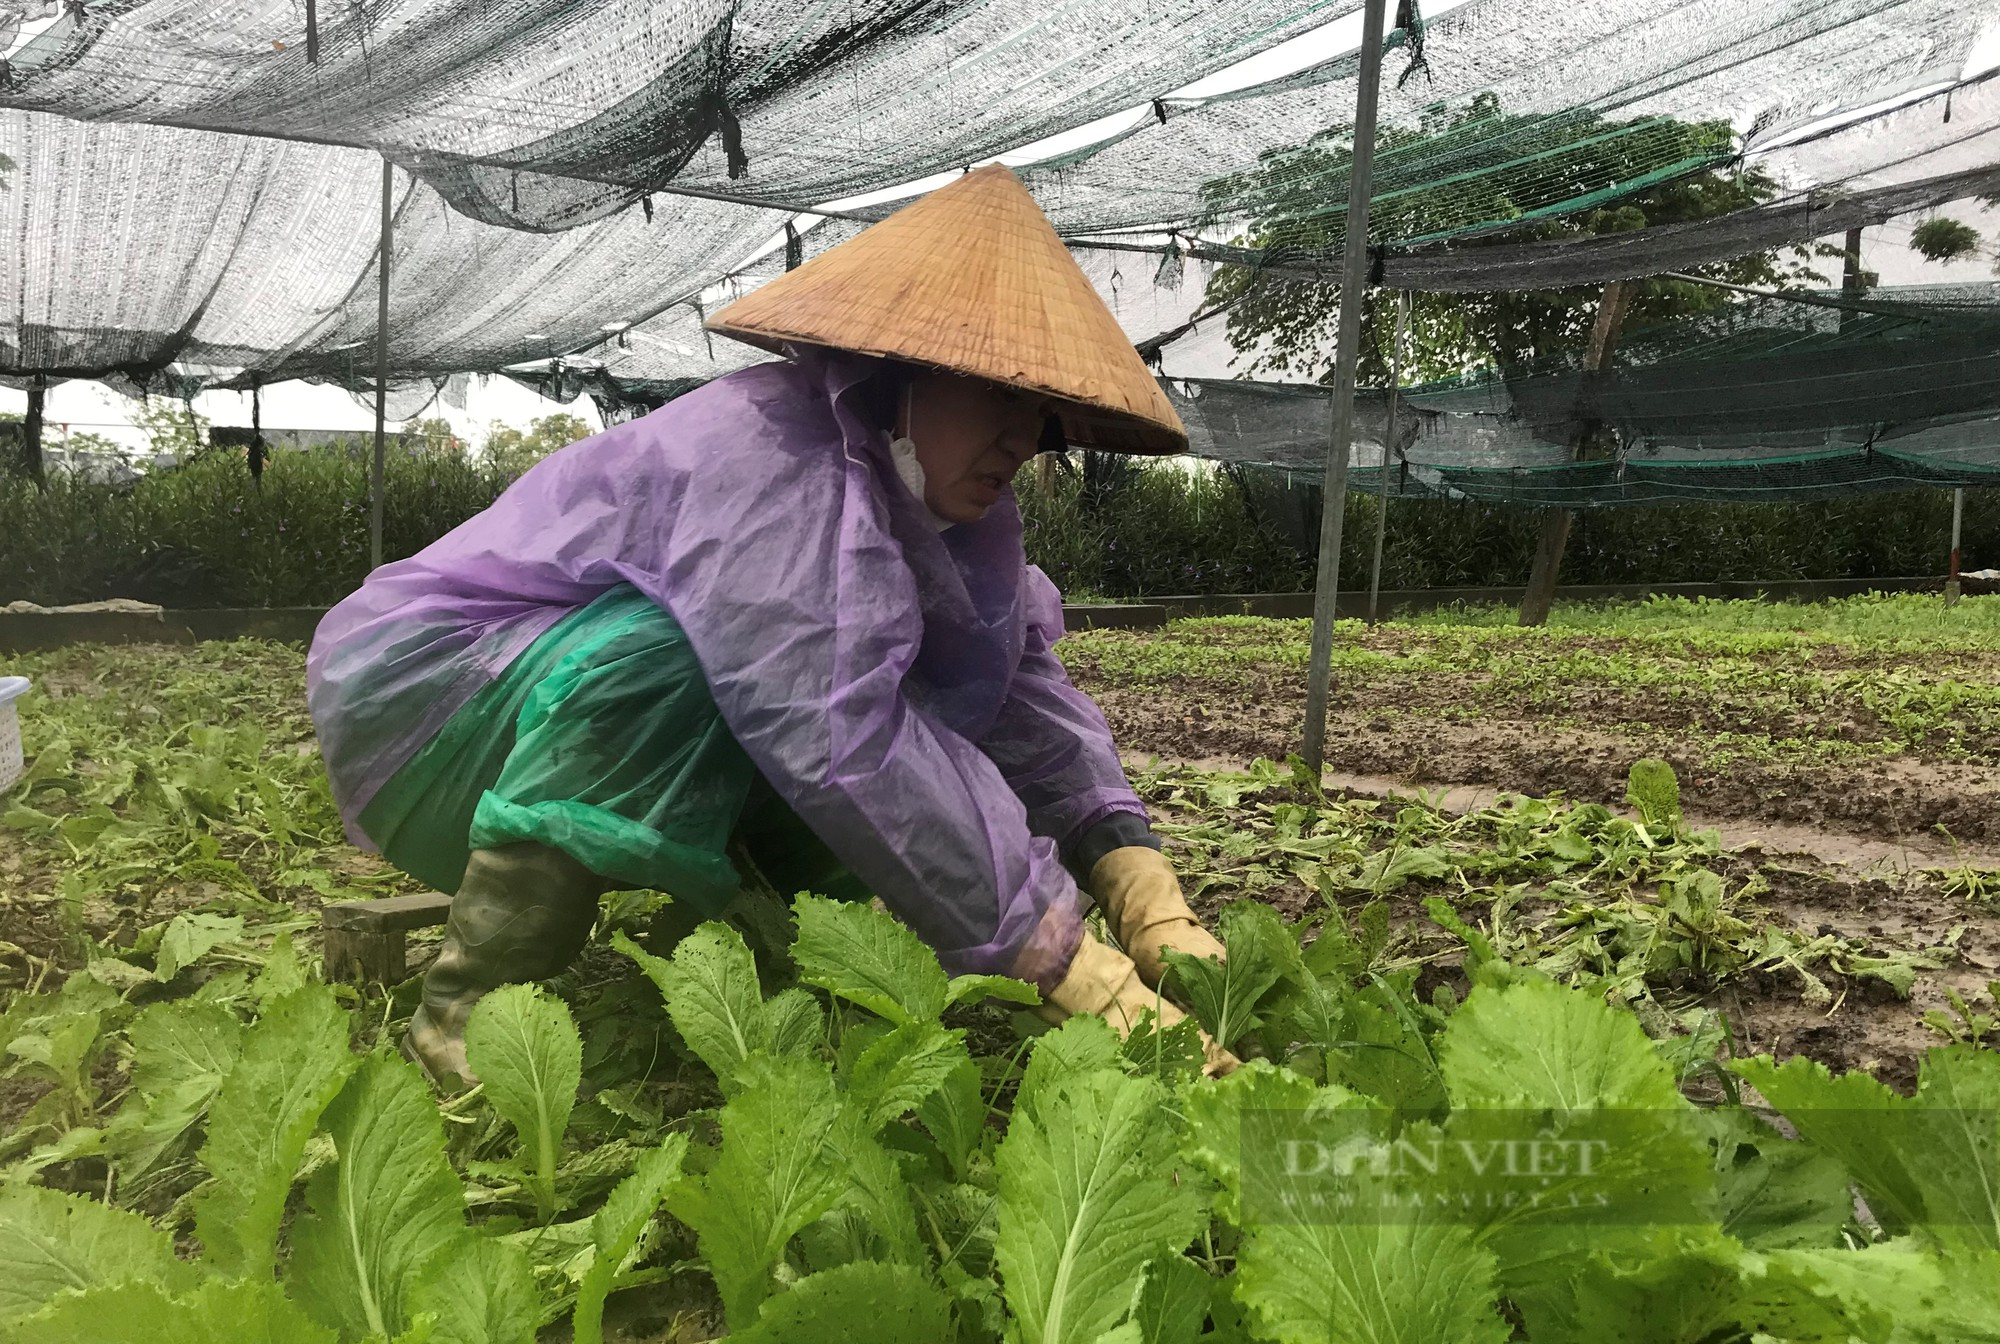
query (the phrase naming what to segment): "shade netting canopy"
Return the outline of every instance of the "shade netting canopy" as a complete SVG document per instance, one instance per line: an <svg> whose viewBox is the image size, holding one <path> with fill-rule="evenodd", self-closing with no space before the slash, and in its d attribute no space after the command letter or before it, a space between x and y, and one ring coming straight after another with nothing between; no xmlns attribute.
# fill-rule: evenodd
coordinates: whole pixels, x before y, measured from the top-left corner
<svg viewBox="0 0 2000 1344"><path fill-rule="evenodd" d="M1186 255L1307 274L1330 274L1340 250L1357 61L1344 53L1275 79L1210 93L1198 82L1286 41L1355 19L1360 0L870 1L807 7L756 0L535 0L504 6L433 0L305 7L288 0L221 6L194 0L0 0L0 153L10 160L0 217L0 378L15 385L81 376L174 393L306 377L367 389L374 378L381 160L393 163L387 370L419 394L459 372L504 372L558 394L588 391L609 405L648 406L765 356L701 331L704 313L894 207L877 201L811 227L795 211L924 179L1090 124L1081 141L1021 174L1073 247L1153 250L1134 271L1168 275ZM2000 29L2000 0L1470 0L1391 34L1371 214L1377 283L1436 291L1558 287L1691 268L2000 189L2000 89L1981 39ZM1905 415L1911 347L1936 345L1924 375L1948 382L1991 350L1980 321L1926 318L1923 338L1847 328L1837 350L1718 354L1616 368L1609 384L1550 368L1412 397L1418 439L1397 486L1541 501L1605 465L1556 461L1581 421L1613 425L1630 444L1587 500L1630 502L1708 482L1664 462L1825 457L1812 480L1853 488L1931 469L1947 430L1962 474L1986 406ZM1754 172L1771 185L1760 202L1713 218L1591 238L1525 238L1521 226L1602 206L1695 172ZM1325 440L1310 390L1207 384L1191 400L1217 425L1225 401L1298 410L1240 415L1214 457L1306 467ZM1692 423L1672 406L1754 366L1789 392L1709 398L1712 422ZM1826 421L1813 381L1833 366L1885 390ZM16 21L55 19L17 46ZM1444 456L1420 461L1426 432Z"/></svg>

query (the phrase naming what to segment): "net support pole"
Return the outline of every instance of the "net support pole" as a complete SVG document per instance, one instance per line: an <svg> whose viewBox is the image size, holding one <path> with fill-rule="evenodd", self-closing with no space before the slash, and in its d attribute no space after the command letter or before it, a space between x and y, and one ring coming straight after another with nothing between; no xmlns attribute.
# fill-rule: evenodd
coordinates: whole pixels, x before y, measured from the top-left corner
<svg viewBox="0 0 2000 1344"><path fill-rule="evenodd" d="M378 274L378 324L375 355L375 428L371 469L370 558L371 570L383 564L383 543L386 437L386 394L389 358L389 330L388 325L390 274L392 250L392 165L385 157L382 163L380 202L380 232Z"/></svg>
<svg viewBox="0 0 2000 1344"><path fill-rule="evenodd" d="M1864 294L1863 275L1861 269L1861 249L1864 233L1860 227L1847 230L1844 241L1844 258L1842 288L1842 296L1846 299L1859 299ZM1858 316L1853 310L1842 309L1838 324L1843 329L1849 326Z"/></svg>
<svg viewBox="0 0 2000 1344"><path fill-rule="evenodd" d="M1356 101L1349 197L1346 215L1334 385L1330 405L1330 432L1323 476L1322 508L1302 758L1316 780L1323 768L1333 629L1336 613L1362 312L1368 260L1368 223L1380 72L1387 0L1365 0Z"/></svg>
<svg viewBox="0 0 2000 1344"><path fill-rule="evenodd" d="M43 437L45 422L46 374L37 373L28 391L26 413L22 423L21 457L22 469L38 486L46 485L46 469L43 448Z"/></svg>
<svg viewBox="0 0 2000 1344"><path fill-rule="evenodd" d="M1947 606L1953 605L1959 600L1961 592L1961 548L1964 501L1964 487L1954 488L1948 573L1945 589L1945 602Z"/></svg>
<svg viewBox="0 0 2000 1344"><path fill-rule="evenodd" d="M1399 291L1394 345L1392 351L1390 385L1388 389L1382 466L1379 487L1377 522L1373 552L1367 613L1367 621L1372 626L1378 622L1380 585L1386 528L1386 514L1391 464L1398 440L1397 417L1402 362L1406 337L1410 303L1408 291Z"/></svg>

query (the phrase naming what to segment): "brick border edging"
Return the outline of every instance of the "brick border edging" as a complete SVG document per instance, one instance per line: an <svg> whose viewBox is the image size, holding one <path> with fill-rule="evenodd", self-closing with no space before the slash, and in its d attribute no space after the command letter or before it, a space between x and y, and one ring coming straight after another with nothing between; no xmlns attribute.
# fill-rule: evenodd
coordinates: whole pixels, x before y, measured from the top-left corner
<svg viewBox="0 0 2000 1344"><path fill-rule="evenodd" d="M283 607L28 613L0 613L0 653L22 653L88 642L121 643L157 642L178 643L253 637L298 642L308 641L327 608ZM1154 628L1176 618L1231 615L1310 618L1313 599L1310 593L1171 596L1130 603L1076 604L1063 608L1067 629ZM1871 580L1794 580L1692 584L1577 585L1558 588L1558 600L1581 601L1643 598L1650 595L1800 601L1882 592L1941 590L1942 579L1926 577ZM1519 605L1522 587L1461 587L1386 591L1380 595L1382 614L1428 610L1457 603ZM1342 592L1338 604L1339 616L1357 618L1366 614L1366 592Z"/></svg>

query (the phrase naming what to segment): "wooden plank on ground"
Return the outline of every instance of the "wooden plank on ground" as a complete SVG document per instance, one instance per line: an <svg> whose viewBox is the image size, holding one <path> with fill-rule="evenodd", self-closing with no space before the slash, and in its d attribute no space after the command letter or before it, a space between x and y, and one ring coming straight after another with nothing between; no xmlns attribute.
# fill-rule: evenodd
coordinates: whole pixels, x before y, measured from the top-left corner
<svg viewBox="0 0 2000 1344"><path fill-rule="evenodd" d="M323 907L324 965L326 980L395 985L407 977L406 931L445 923L452 898L439 892L372 900L329 903Z"/></svg>

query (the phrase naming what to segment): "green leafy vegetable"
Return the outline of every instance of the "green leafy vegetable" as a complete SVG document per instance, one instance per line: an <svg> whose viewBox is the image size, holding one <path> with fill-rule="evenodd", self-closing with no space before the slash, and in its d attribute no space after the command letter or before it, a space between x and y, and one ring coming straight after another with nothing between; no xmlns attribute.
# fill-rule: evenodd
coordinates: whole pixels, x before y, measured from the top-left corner
<svg viewBox="0 0 2000 1344"><path fill-rule="evenodd" d="M44 1313L0 1332L4 1344L218 1344L335 1344L336 1334L312 1321L271 1282L248 1280L239 1282L211 1281L173 1298L156 1284L132 1282L59 1299Z"/></svg>
<svg viewBox="0 0 2000 1344"><path fill-rule="evenodd" d="M871 1344L936 1344L951 1337L949 1304L937 1288L910 1267L861 1261L801 1278L791 1289L768 1300L754 1325L731 1335L745 1344L819 1344L831 1340L867 1340Z"/></svg>
<svg viewBox="0 0 2000 1344"><path fill-rule="evenodd" d="M818 1001L807 991L797 988L784 990L764 1003L768 1048L775 1054L813 1054L825 1038L825 1015Z"/></svg>
<svg viewBox="0 0 2000 1344"><path fill-rule="evenodd" d="M752 1053L770 1044L770 1024L760 995L754 959L737 932L723 923L704 923L681 941L669 961L645 952L622 933L613 934L612 946L635 960L660 989L672 1021L689 1046L727 1087L741 1064Z"/></svg>
<svg viewBox="0 0 2000 1344"><path fill-rule="evenodd" d="M1461 1106L1532 1106L1571 1109L1608 1107L1655 1108L1675 1113L1687 1109L1671 1074L1632 1015L1610 1008L1599 998L1543 980L1531 980L1501 988L1476 988L1452 1018L1439 1051L1440 1066L1454 1104Z"/></svg>
<svg viewBox="0 0 2000 1344"><path fill-rule="evenodd" d="M982 1092L982 1078L977 1063L968 1057L958 1061L935 1088L917 1104L916 1116L938 1145L954 1178L961 1180L965 1177L970 1156L977 1147L986 1122L987 1109Z"/></svg>
<svg viewBox="0 0 2000 1344"><path fill-rule="evenodd" d="M963 1031L948 1031L933 1021L914 1021L895 1028L871 1042L856 1060L845 1081L851 1102L865 1118L871 1133L919 1106L961 1065L971 1062L963 1044Z"/></svg>
<svg viewBox="0 0 2000 1344"><path fill-rule="evenodd" d="M948 983L947 1006L954 1006L987 998L1029 1006L1037 1005L1042 1001L1040 993L1033 985L1007 976L981 974L952 977Z"/></svg>
<svg viewBox="0 0 2000 1344"><path fill-rule="evenodd" d="M722 1141L714 1165L699 1182L684 1183L668 1200L671 1211L695 1230L731 1321L741 1325L753 1320L772 1288L771 1275L789 1239L836 1204L846 1187L846 1176L837 1158L841 1145L835 1130L852 1123L823 1064L794 1057L754 1057L742 1070L738 1090L721 1112Z"/></svg>
<svg viewBox="0 0 2000 1344"><path fill-rule="evenodd" d="M1476 1244L1466 1227L1420 1223L1314 1223L1301 1220L1264 1223L1248 1229L1240 1259L1238 1293L1259 1322L1262 1334L1285 1344L1390 1344L1501 1344L1512 1332L1492 1308L1496 1290L1493 1255Z"/></svg>
<svg viewBox="0 0 2000 1344"><path fill-rule="evenodd" d="M323 987L299 990L276 1001L269 1012L245 1034L242 1051L217 1094L200 1160L216 1181L196 1202L196 1229L205 1246L207 1262L229 1276L248 1278L268 1273L273 1264L278 1228L299 1161L323 1110L332 1101L358 1062L348 1049L347 1022L331 991Z"/></svg>
<svg viewBox="0 0 2000 1344"><path fill-rule="evenodd" d="M155 1162L201 1119L241 1054L245 1029L235 1016L217 1005L196 1000L157 1003L141 1013L128 1028L127 1039L133 1050L132 1095L112 1126L110 1145L122 1158L122 1179L128 1183L144 1178Z"/></svg>
<svg viewBox="0 0 2000 1344"><path fill-rule="evenodd" d="M251 985L251 995L260 1011L267 1011L274 1001L303 987L311 980L311 975L295 949L290 931L278 933L264 959L264 963Z"/></svg>
<svg viewBox="0 0 2000 1344"><path fill-rule="evenodd" d="M0 1322L19 1320L65 1294L141 1283L174 1291L189 1287L199 1279L193 1267L175 1259L171 1239L137 1214L114 1209L88 1198L35 1187L0 1187Z"/></svg>
<svg viewBox="0 0 2000 1344"><path fill-rule="evenodd" d="M1209 1301L1217 1281L1186 1256L1177 1254L1156 1258L1147 1268L1145 1282L1133 1315L1138 1344L1194 1344L1208 1313Z"/></svg>
<svg viewBox="0 0 2000 1344"><path fill-rule="evenodd" d="M1042 1083L1032 1111L1018 1110L995 1159L1000 1185L998 1257L1011 1311L1024 1344L1089 1344L1119 1321L1132 1302L1147 1265L1157 1257L1182 1251L1199 1227L1202 1209L1188 1187L1175 1181L1169 1159L1176 1144L1164 1110L1165 1092L1158 1084L1107 1069L1069 1070Z"/></svg>
<svg viewBox="0 0 2000 1344"><path fill-rule="evenodd" d="M1703 1127L1715 1142L1717 1183L1723 1230L1757 1250L1828 1248L1840 1245L1840 1233L1853 1217L1852 1195L1844 1169L1831 1156L1804 1143L1787 1139L1771 1126L1742 1111L1718 1110L1702 1114Z"/></svg>
<svg viewBox="0 0 2000 1344"><path fill-rule="evenodd" d="M528 1257L513 1245L486 1237L456 1238L428 1262L410 1290L409 1307L413 1317L430 1317L433 1323L429 1344L533 1344L541 1310Z"/></svg>
<svg viewBox="0 0 2000 1344"><path fill-rule="evenodd" d="M1042 1097L1071 1075L1119 1068L1123 1058L1122 1044L1113 1029L1100 1017L1085 1015L1068 1018L1055 1030L1036 1037L1016 1098L1016 1111L1033 1111Z"/></svg>
<svg viewBox="0 0 2000 1344"><path fill-rule="evenodd" d="M793 953L803 979L899 1025L938 1018L946 1005L951 990L935 954L911 931L894 918L858 903L844 902L802 893L793 903L799 931ZM975 992L992 993L992 989L982 986Z"/></svg>
<svg viewBox="0 0 2000 1344"><path fill-rule="evenodd" d="M1633 763L1628 772L1627 801L1639 812L1644 824L1667 835L1675 833L1682 825L1680 786L1675 772L1667 762L1656 758L1644 758Z"/></svg>
<svg viewBox="0 0 2000 1344"><path fill-rule="evenodd" d="M465 1031L467 1059L480 1078L495 1110L512 1125L530 1159L531 1185L544 1222L555 1214L555 1179L563 1137L567 1129L581 1079L582 1043L566 1004L529 984L507 985L483 996L473 1009Z"/></svg>
<svg viewBox="0 0 2000 1344"><path fill-rule="evenodd" d="M399 1057L378 1055L365 1062L329 1110L327 1121L339 1161L319 1171L308 1185L308 1208L292 1229L291 1287L311 1315L352 1341L371 1335L395 1336L411 1326L410 1297L432 1257L454 1253L467 1236L461 1186L444 1157L442 1125L428 1089L417 1069Z"/></svg>
<svg viewBox="0 0 2000 1344"><path fill-rule="evenodd" d="M161 937L156 961L155 978L161 982L170 981L184 969L192 965L218 946L242 939L245 921L239 916L222 916L207 914L178 914L170 921Z"/></svg>
<svg viewBox="0 0 2000 1344"><path fill-rule="evenodd" d="M1220 962L1171 951L1162 958L1170 968L1172 984L1184 995L1193 1014L1217 1041L1230 1046L1263 1023L1259 1011L1267 996L1289 972L1304 973L1297 938L1273 909L1258 902L1240 902L1225 909L1218 924L1228 955Z"/></svg>
<svg viewBox="0 0 2000 1344"><path fill-rule="evenodd" d="M1861 1185L1877 1218L1892 1231L1903 1231L1922 1219L1924 1202L1921 1168L1929 1155L1912 1152L1889 1136L1892 1131L1911 1136L1917 1106L1862 1072L1833 1076L1822 1063L1798 1056L1777 1067L1766 1057L1735 1061L1730 1065L1788 1119L1808 1143L1834 1156Z"/></svg>
<svg viewBox="0 0 2000 1344"><path fill-rule="evenodd" d="M687 1150L686 1136L673 1135L662 1145L641 1155L630 1175L620 1183L590 1222L594 1256L579 1289L573 1327L575 1344L602 1344L602 1308L617 1276L662 1202L669 1187L680 1177Z"/></svg>

